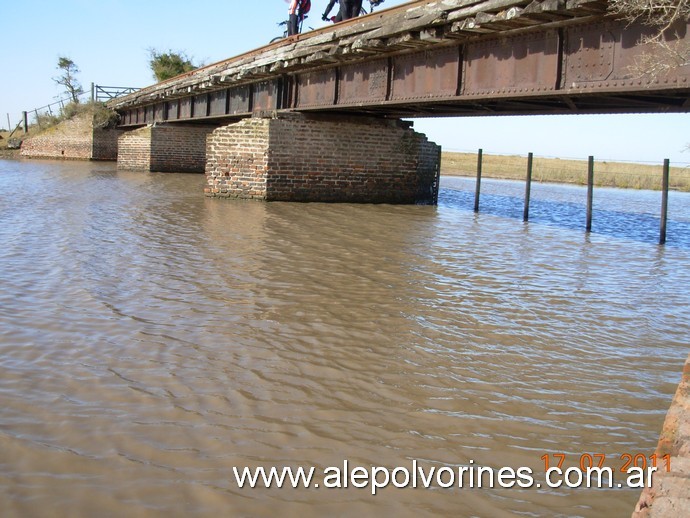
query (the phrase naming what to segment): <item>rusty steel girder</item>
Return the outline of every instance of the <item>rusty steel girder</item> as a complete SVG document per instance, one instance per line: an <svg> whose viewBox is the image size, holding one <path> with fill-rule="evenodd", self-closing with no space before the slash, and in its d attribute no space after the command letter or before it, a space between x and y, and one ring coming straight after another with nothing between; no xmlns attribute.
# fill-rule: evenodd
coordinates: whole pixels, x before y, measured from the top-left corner
<svg viewBox="0 0 690 518"><path fill-rule="evenodd" d="M671 72L653 76L643 76L638 69L643 57L654 50L652 45L640 43L643 37L653 36L654 32L652 28L640 25L628 25L617 20L572 27L565 35L564 47L563 90L592 92L613 90L623 92L663 88L687 88L690 83L690 66L680 66ZM686 37L690 24L678 24L667 33L667 42L672 43Z"/></svg>
<svg viewBox="0 0 690 518"><path fill-rule="evenodd" d="M442 97L452 97L458 94L460 82L461 47L457 46L434 49L396 57L392 59L391 90L390 99L396 101L430 99Z"/></svg>
<svg viewBox="0 0 690 518"><path fill-rule="evenodd" d="M682 65L665 74L645 78L635 68L652 47L641 43L643 37L653 34L653 29L610 19L597 21L500 35L493 34L464 41L438 39L440 43L421 50L412 48L403 51L366 53L347 62L282 73L276 72L274 77L254 82L214 89L204 93L184 94L149 105L130 107L123 114L121 126L133 126L162 121L220 121L278 110L378 113L383 116L466 115L505 113L596 113L617 112L690 111L690 65ZM664 34L668 43L688 43L689 22L683 22Z"/></svg>
<svg viewBox="0 0 690 518"><path fill-rule="evenodd" d="M559 87L560 40L559 31L552 30L539 34L529 34L468 44L466 50L464 64L464 77L462 95L470 97L483 96L518 95L553 92Z"/></svg>
<svg viewBox="0 0 690 518"><path fill-rule="evenodd" d="M336 69L333 68L325 70L320 70L299 75L296 80L298 96L297 98L296 107L301 108L308 108L333 106L336 101Z"/></svg>
<svg viewBox="0 0 690 518"><path fill-rule="evenodd" d="M378 103L386 101L389 92L390 76L390 66L389 59L377 59L359 64L350 64L340 67L337 104L342 105L361 105L373 102Z"/></svg>

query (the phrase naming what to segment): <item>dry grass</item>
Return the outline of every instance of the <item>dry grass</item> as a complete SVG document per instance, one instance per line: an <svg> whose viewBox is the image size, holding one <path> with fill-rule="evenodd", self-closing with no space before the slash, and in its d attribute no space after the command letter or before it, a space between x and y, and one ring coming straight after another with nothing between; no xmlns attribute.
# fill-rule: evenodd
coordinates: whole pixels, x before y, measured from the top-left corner
<svg viewBox="0 0 690 518"><path fill-rule="evenodd" d="M596 186L657 190L661 190L663 164L653 165L631 163L599 161L594 160L594 178ZM567 183L586 185L588 165L587 160L568 160L534 157L533 161L532 176L533 181L542 182ZM527 157L482 154L482 177L521 180L525 180L527 169ZM442 152L442 174L453 176L476 176L477 166L477 155L473 153ZM670 167L670 189L690 192L690 167Z"/></svg>

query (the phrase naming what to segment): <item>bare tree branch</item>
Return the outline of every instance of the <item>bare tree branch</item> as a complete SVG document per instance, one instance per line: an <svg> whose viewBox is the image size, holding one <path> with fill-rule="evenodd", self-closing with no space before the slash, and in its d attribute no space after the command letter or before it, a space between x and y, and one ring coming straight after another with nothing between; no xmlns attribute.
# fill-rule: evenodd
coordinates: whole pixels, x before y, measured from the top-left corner
<svg viewBox="0 0 690 518"><path fill-rule="evenodd" d="M690 0L609 0L609 10L614 13L622 16L629 21L639 21L648 25L660 26L667 28L678 20L685 19L687 20L690 16Z"/></svg>
<svg viewBox="0 0 690 518"><path fill-rule="evenodd" d="M640 43L646 46L650 49L638 58L635 65L631 67L631 72L636 76L653 80L679 67L690 64L690 44L677 36L674 31L674 25L681 21L686 21L690 19L690 0L609 0L609 10L629 22L638 22L656 28L655 34L641 38Z"/></svg>

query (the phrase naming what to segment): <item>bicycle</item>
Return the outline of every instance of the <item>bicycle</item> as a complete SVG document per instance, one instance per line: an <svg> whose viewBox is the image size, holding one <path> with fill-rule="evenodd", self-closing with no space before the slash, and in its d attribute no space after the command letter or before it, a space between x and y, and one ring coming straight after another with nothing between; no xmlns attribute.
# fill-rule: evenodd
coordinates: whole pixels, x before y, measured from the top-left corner
<svg viewBox="0 0 690 518"><path fill-rule="evenodd" d="M362 16L373 13L375 7L377 7L382 4L385 0L369 0L370 7L368 13L363 5L360 11L360 16ZM282 36L277 36L270 40L270 43L274 43L279 41L288 37L288 26L289 20L285 20L278 23L277 26L284 26L285 28ZM306 15L299 20L298 29L298 34L302 33L303 22L308 16ZM337 21L335 16L334 16L329 19L335 24ZM326 21L329 20L325 18L322 20ZM310 31L314 28L309 27Z"/></svg>
<svg viewBox="0 0 690 518"><path fill-rule="evenodd" d="M277 26L285 26L285 28L282 36L277 36L270 40L270 43L274 43L288 37L288 26L289 20L285 20L278 23ZM298 23L298 34L302 33L303 22L308 16L306 15L300 19L298 18L299 22ZM310 30L314 30L310 27L309 28Z"/></svg>

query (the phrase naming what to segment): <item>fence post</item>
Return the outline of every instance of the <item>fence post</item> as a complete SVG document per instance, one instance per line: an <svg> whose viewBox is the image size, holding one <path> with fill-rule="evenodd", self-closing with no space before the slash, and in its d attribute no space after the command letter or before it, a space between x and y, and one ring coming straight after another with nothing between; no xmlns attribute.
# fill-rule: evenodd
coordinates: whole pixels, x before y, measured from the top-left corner
<svg viewBox="0 0 690 518"><path fill-rule="evenodd" d="M523 216L523 221L527 222L529 218L529 209L531 190L532 169L533 165L533 152L528 153L527 171L525 191L525 198Z"/></svg>
<svg viewBox="0 0 690 518"><path fill-rule="evenodd" d="M659 244L662 245L666 243L666 230L668 206L669 177L670 175L670 163L669 159L665 159L663 164L662 187L662 200Z"/></svg>
<svg viewBox="0 0 690 518"><path fill-rule="evenodd" d="M587 191L587 205L586 228L586 232L591 232L592 224L592 217L593 195L594 173L594 157L589 155L588 162L588 168Z"/></svg>
<svg viewBox="0 0 690 518"><path fill-rule="evenodd" d="M475 192L474 211L475 213L479 211L479 203L481 183L482 163L482 156L483 152L481 148L478 150L477 167L476 185Z"/></svg>
<svg viewBox="0 0 690 518"><path fill-rule="evenodd" d="M92 81L91 86L91 103L93 104L95 100L95 85Z"/></svg>
<svg viewBox="0 0 690 518"><path fill-rule="evenodd" d="M22 112L23 116L23 125L25 135L27 132L28 134L28 115L27 111L24 111Z"/></svg>

